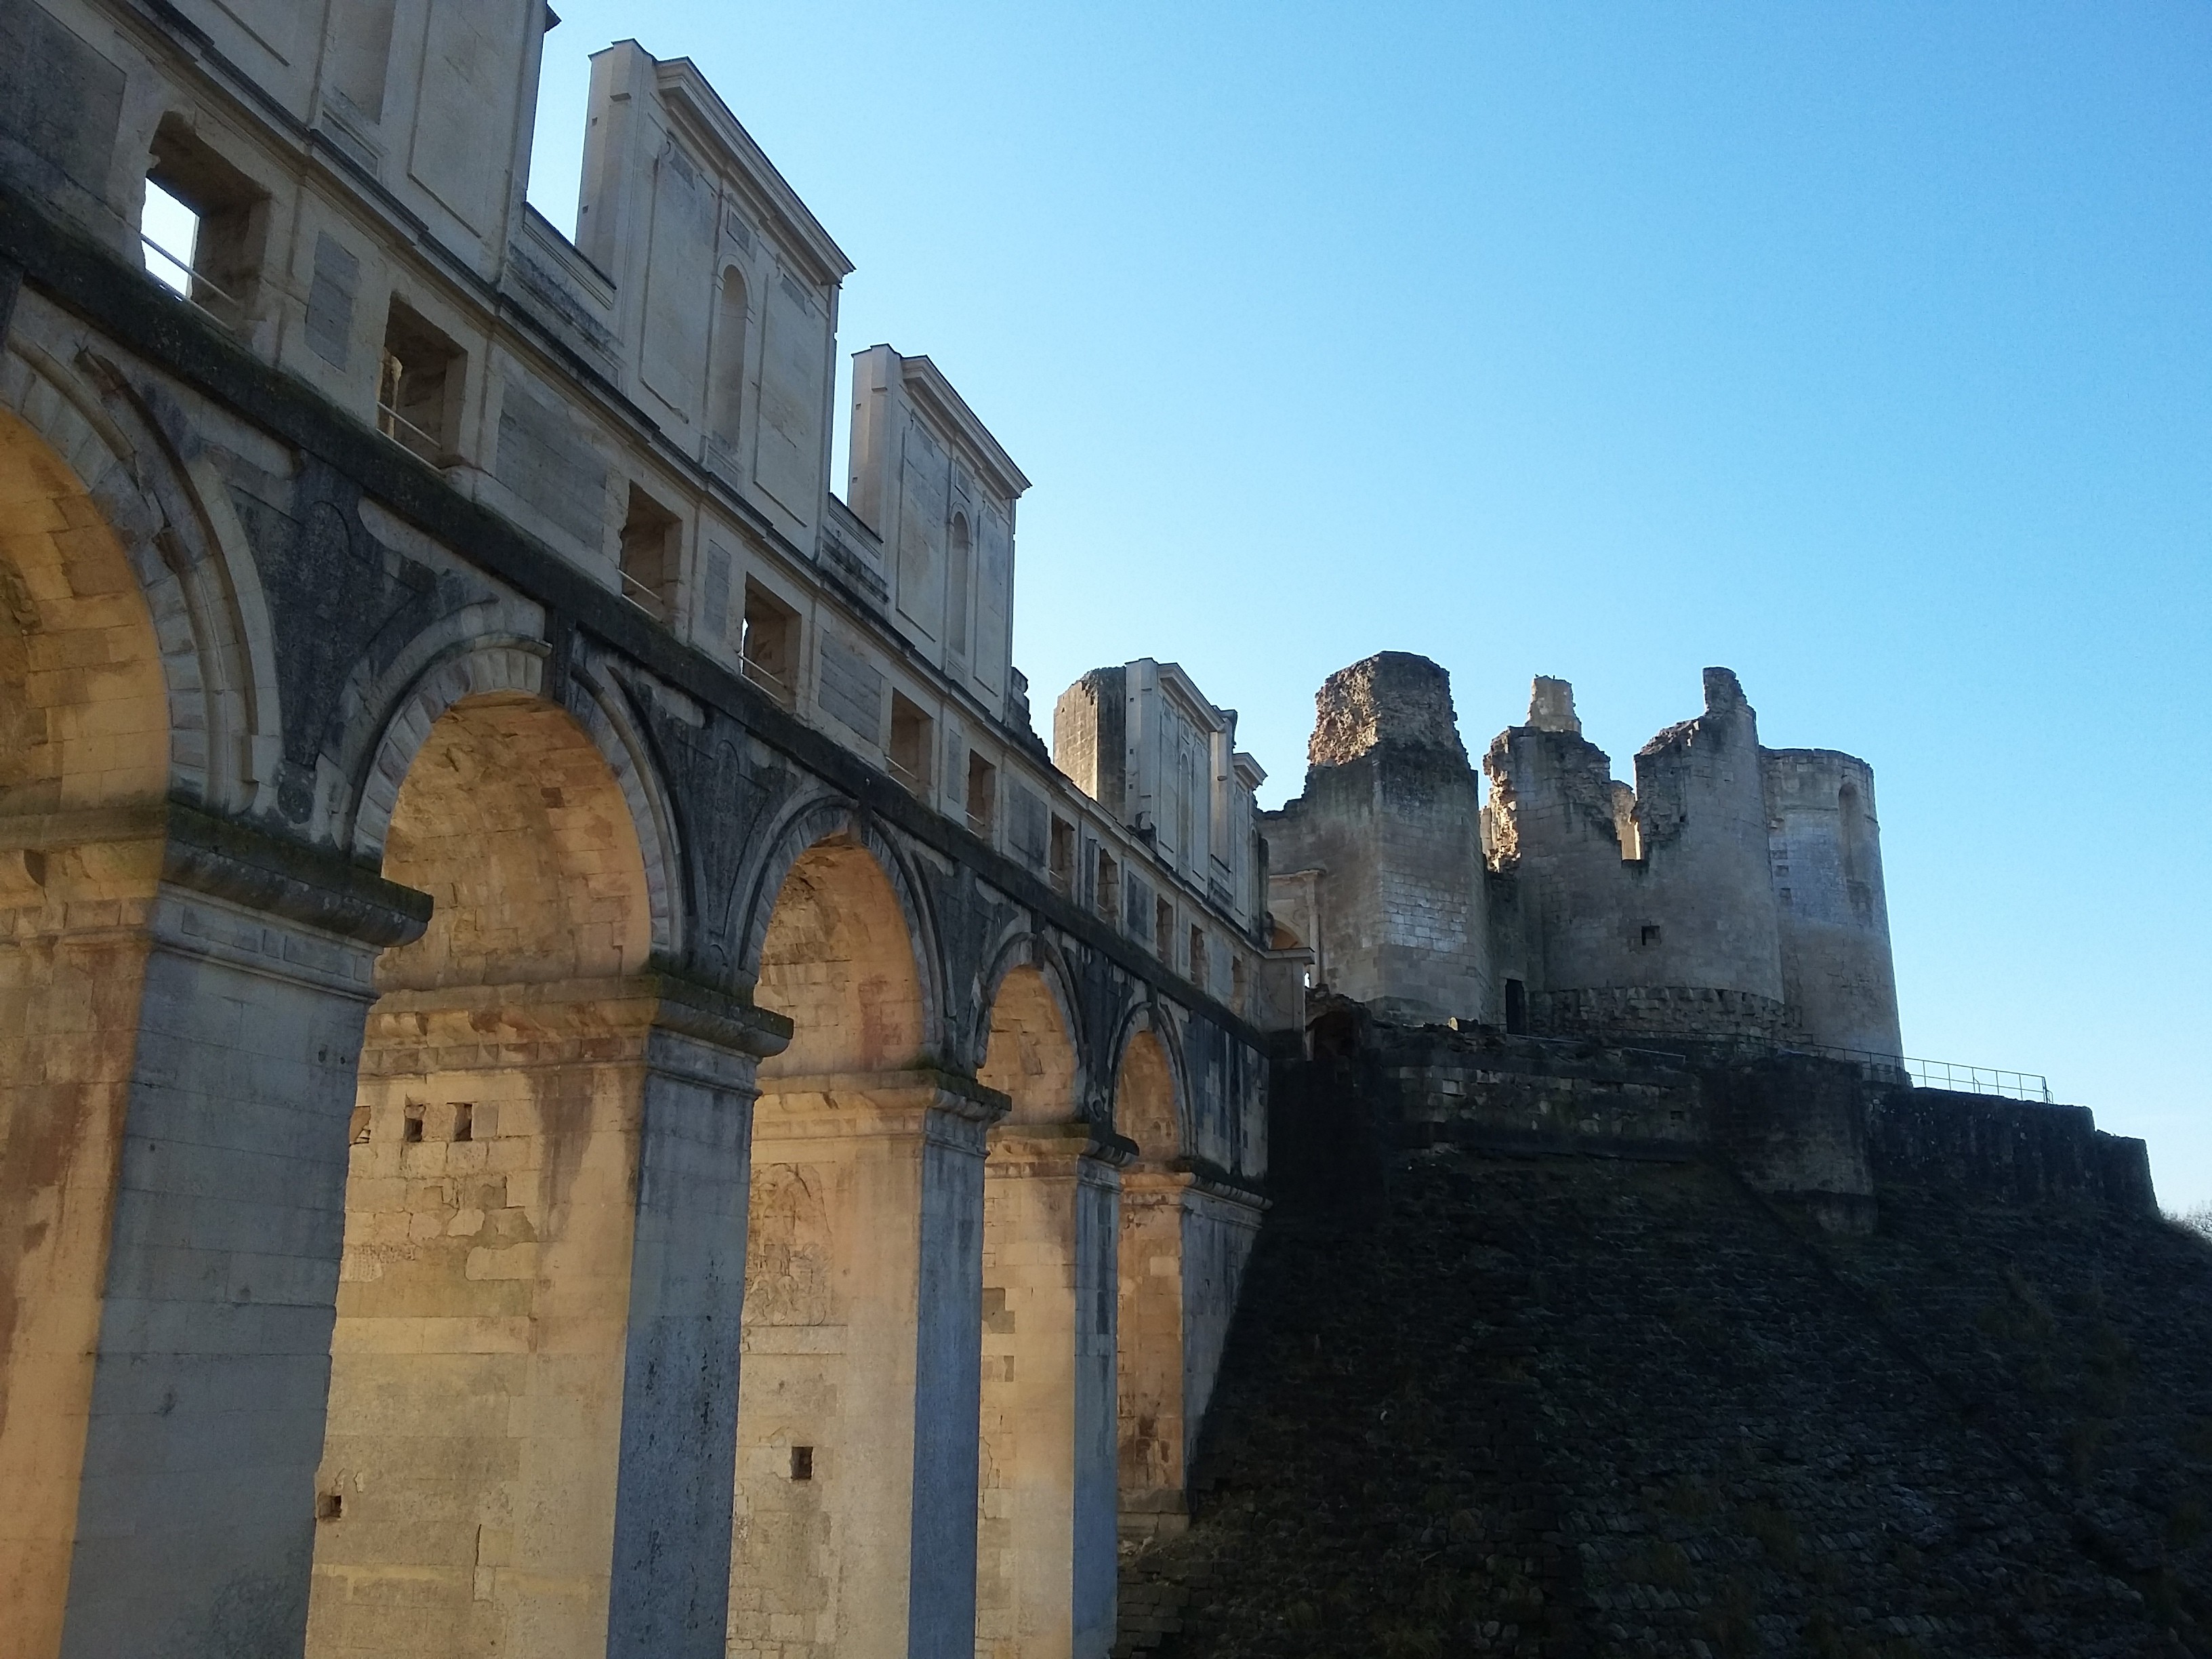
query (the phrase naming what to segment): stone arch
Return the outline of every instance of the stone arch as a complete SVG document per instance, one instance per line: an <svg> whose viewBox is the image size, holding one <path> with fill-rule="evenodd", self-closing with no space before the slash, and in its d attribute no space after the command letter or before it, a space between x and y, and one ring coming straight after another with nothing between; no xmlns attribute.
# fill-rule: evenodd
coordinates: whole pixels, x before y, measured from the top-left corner
<svg viewBox="0 0 2212 1659"><path fill-rule="evenodd" d="M991 995L977 1013L987 1036L978 1079L1011 1101L1008 1117L991 1130L984 1184L975 1649L979 1659L1020 1659L1036 1653L1102 1654L1110 1646L1115 1541L1114 1280L1120 1148L1098 1136L1086 1113L1073 1002L1059 955L1044 939L1024 933L1002 946L986 980Z"/></svg>
<svg viewBox="0 0 2212 1659"><path fill-rule="evenodd" d="M641 862L648 945L623 971L637 971L649 957L672 961L680 955L684 917L675 872L682 868L674 822L663 787L619 698L595 680L572 676L565 710L542 702L549 651L542 641L509 635L489 635L458 643L434 658L397 698L382 725L355 792L355 806L347 840L356 860L380 866L400 793L441 720L471 699L538 702L554 718L571 722L605 768L608 781L621 798Z"/></svg>
<svg viewBox="0 0 2212 1659"><path fill-rule="evenodd" d="M167 696L170 742L167 793L215 809L246 810L273 780L259 775L277 752L280 718L272 636L258 568L210 463L185 460L119 373L81 349L74 369L64 366L31 337L52 325L27 305L0 360L0 406L52 451L112 532L150 615Z"/></svg>
<svg viewBox="0 0 2212 1659"><path fill-rule="evenodd" d="M543 658L512 642L442 662L424 676L388 726L378 759L400 764L398 788L373 796L355 851L375 855L386 878L433 896L428 930L379 958L350 1130L344 1238L322 1462L307 1650L311 1656L404 1650L428 1626L455 1656L604 1646L612 1593L631 1256L659 999L644 969L655 944L647 860L631 799L586 720L537 695Z"/></svg>
<svg viewBox="0 0 2212 1659"><path fill-rule="evenodd" d="M787 984L768 987L770 930L793 875L805 869L808 888L821 896L847 890L865 902L849 919L885 936L895 915L906 941L920 1010L915 1046L902 1064L935 1057L949 1046L945 1039L945 978L937 933L920 884L898 850L872 817L846 799L817 794L787 805L761 837L761 852L738 887L743 896L742 923L738 930L739 972L755 986L755 1000L784 1012L775 996L793 994ZM811 1068L808 1056L821 1046L806 1041L803 1021L790 1048L763 1068L763 1077L798 1075ZM883 972L902 978L896 958L887 953L876 959ZM892 907L886 912L877 901L887 896Z"/></svg>
<svg viewBox="0 0 2212 1659"><path fill-rule="evenodd" d="M931 1063L942 1053L939 958L916 883L887 838L848 802L819 795L789 805L768 833L739 898L741 961L759 1005L793 1019L790 1046L761 1066L754 1120L732 1578L731 1650L818 1659L848 1651L952 1651L945 1638L973 1636L973 1559L947 1549L945 1512L972 1514L975 1471L975 1284L987 1101L957 1087Z"/></svg>
<svg viewBox="0 0 2212 1659"><path fill-rule="evenodd" d="M1137 1144L1137 1161L1146 1165L1165 1164L1185 1154L1192 1146L1189 1117L1189 1094L1180 1042L1172 1021L1157 1004L1147 1001L1131 1010L1117 1032L1112 1098L1114 1128Z"/></svg>
<svg viewBox="0 0 2212 1659"><path fill-rule="evenodd" d="M1194 1428L1188 1372L1191 1290L1190 1248L1196 1216L1194 1177L1182 1160L1189 1146L1188 1090L1172 1025L1157 1005L1147 1003L1131 1012L1119 1042L1114 1097L1115 1127L1138 1145L1135 1160L1125 1172L1119 1231L1116 1346L1117 1480L1121 1528L1139 1532L1174 1522L1183 1511L1185 1472Z"/></svg>
<svg viewBox="0 0 2212 1659"><path fill-rule="evenodd" d="M117 532L71 464L25 422L0 415L0 811L14 817L160 801L169 790L173 729L172 677L142 582Z"/></svg>
<svg viewBox="0 0 2212 1659"><path fill-rule="evenodd" d="M176 680L189 665L167 653L131 549L140 544L87 483L88 470L113 502L119 465L92 429L51 393L28 399L38 422L0 411L0 821L10 832L0 843L0 1489L11 1494L0 1547L14 1564L0 1594L0 1626L27 1652L58 1650L100 1340L101 1301L148 948L143 929L162 872L161 803L173 787ZM9 357L11 403L21 403L20 360Z"/></svg>
<svg viewBox="0 0 2212 1659"><path fill-rule="evenodd" d="M386 878L431 893L436 905L423 938L386 952L379 963L379 984L386 989L507 984L612 976L641 971L652 954L652 917L645 860L629 800L598 746L568 713L518 690L498 690L456 699L441 712L415 750L383 832L380 862Z"/></svg>
<svg viewBox="0 0 2212 1659"><path fill-rule="evenodd" d="M988 1068L996 1024L1011 982L1021 1004L1018 1017L1033 1024L1050 1017L1069 1048L1073 1072L1067 1081L1069 1096L1080 1116L1091 1116L1091 1067L1073 973L1065 956L1045 934L1014 930L1001 943L979 981L980 992L968 1029L961 1033L951 1058L957 1066L971 1061L988 1086L1001 1087L982 1073ZM1018 1102L1014 1121L1025 1121Z"/></svg>

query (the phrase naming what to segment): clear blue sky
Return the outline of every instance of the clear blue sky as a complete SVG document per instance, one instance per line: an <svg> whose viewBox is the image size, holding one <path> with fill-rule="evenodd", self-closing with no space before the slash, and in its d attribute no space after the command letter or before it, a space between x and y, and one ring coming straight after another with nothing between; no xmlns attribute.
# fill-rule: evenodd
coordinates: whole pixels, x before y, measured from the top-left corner
<svg viewBox="0 0 2212 1659"><path fill-rule="evenodd" d="M1085 667L1146 654L1179 660L1241 723L1278 799L1299 788L1313 690L1328 672L1382 647L1424 652L1449 666L1470 750L1521 717L1533 673L1571 678L1588 728L1625 776L1645 738L1698 709L1702 665L1738 669L1771 744L1844 748L1875 764L1908 1051L2043 1072L2114 1131L2147 1136L2168 1208L2212 1202L2207 997L2212 812L2212 9L2200 3L1966 4L969 4L848 0L836 7L567 0L550 40L532 194L558 224L573 224L588 52L619 36L697 62L860 267L845 289L842 343L932 354L1037 483L1021 506L1016 648L1046 724L1053 695Z"/></svg>

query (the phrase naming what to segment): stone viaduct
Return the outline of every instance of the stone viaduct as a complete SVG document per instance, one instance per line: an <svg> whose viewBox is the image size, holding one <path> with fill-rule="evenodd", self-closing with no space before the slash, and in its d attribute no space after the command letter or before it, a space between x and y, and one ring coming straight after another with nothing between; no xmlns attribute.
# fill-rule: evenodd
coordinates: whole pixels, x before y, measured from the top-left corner
<svg viewBox="0 0 2212 1659"><path fill-rule="evenodd" d="M25 1659L173 1656L1095 1656L1111 1644L1117 1528L1170 1525L1262 1200L1265 1030L1297 1022L1297 961L1264 948L1265 866L1233 718L1157 663L1113 678L1128 787L1104 806L1050 765L1010 659L1015 503L1028 483L931 361L878 346L857 356L846 493L830 490L836 299L848 262L695 69L619 44L596 58L576 240L524 204L541 40L554 19L538 0L0 0L0 1648Z"/></svg>

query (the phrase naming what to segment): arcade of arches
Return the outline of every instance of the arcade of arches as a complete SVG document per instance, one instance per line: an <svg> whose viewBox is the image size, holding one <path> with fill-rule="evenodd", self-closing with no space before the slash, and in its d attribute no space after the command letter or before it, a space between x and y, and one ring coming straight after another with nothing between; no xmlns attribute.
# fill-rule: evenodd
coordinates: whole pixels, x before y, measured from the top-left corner
<svg viewBox="0 0 2212 1659"><path fill-rule="evenodd" d="M1116 1521L1171 1510L1186 1450L1176 1083L1160 1036L1140 1029L1116 1067L1085 1061L1064 980L1042 944L1018 948L989 1000L972 1077L936 1045L945 1016L895 861L847 830L799 847L773 891L750 1005L672 981L661 968L639 817L600 744L570 710L521 689L462 697L429 721L380 839L340 913L288 895L271 853L177 849L193 809L172 799L173 688L140 577L96 502L41 439L0 416L0 1023L22 1037L0 1050L0 1442L1 1620L33 1656L124 1650L127 1616L70 1596L124 1556L87 1518L161 1494L143 1475L186 1446L235 1462L266 1489L220 1519L177 1519L150 1595L181 1594L226 1551L313 1561L253 1617L306 1630L309 1659L388 1654L599 1656L619 1628L634 1651L704 1651L696 1582L726 1578L712 1647L732 1655L1096 1659L1111 1647ZM219 1194L234 1247L216 1255L167 1243ZM155 1334L141 1312L184 1301L198 1343ZM1103 1088L1130 1141L1099 1127Z"/></svg>

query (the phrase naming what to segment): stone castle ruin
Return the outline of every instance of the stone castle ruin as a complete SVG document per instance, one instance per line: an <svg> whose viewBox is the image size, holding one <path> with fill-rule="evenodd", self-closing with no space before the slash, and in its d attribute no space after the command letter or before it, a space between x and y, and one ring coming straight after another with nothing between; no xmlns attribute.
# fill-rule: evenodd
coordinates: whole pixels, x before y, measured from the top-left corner
<svg viewBox="0 0 2212 1659"><path fill-rule="evenodd" d="M1584 738L1566 681L1536 678L1526 722L1499 733L1482 759L1492 800L1482 807L1442 669L1421 658L1387 652L1333 675L1320 690L1305 792L1263 823L1271 851L1270 903L1278 928L1315 950L1315 983L1401 1018L1486 1022L1519 1033L1788 1042L1888 1058L1901 1054L1871 768L1836 750L1762 748L1753 711L1732 672L1706 669L1703 714L1662 731L1636 755L1633 787L1612 777L1610 757Z"/></svg>
<svg viewBox="0 0 2212 1659"><path fill-rule="evenodd" d="M1459 734L1446 672L1425 658L1387 652L1332 674L1319 692L1304 793L1261 820L1268 848L1272 943L1309 962L1310 1055L1274 1067L1271 1184L1278 1191L1314 1182L1348 1194L1402 1141L1668 1156L1720 1154L1766 1194L1802 1204L1826 1225L1859 1231L1873 1224L1882 1164L1911 1170L1945 1162L1957 1177L2015 1198L2081 1192L2142 1213L2153 1206L2145 1148L2096 1131L2086 1110L1945 1090L1913 1086L1900 1039L1871 767L1833 750L1767 750L1735 674L1705 669L1704 713L1661 732L1636 755L1634 787L1613 778L1609 757L1583 737L1567 682L1538 677L1525 723L1500 732L1484 756L1487 805Z"/></svg>
<svg viewBox="0 0 2212 1659"><path fill-rule="evenodd" d="M853 407L834 407L842 251L695 66L621 41L594 56L574 238L525 203L547 8L523 0L0 0L0 1651L23 1658L1099 1659L1116 1643L1119 1552L1187 1529L1201 1437L1264 1217L1302 1194L1380 1191L1407 1146L1726 1161L1766 1194L1863 1231L1898 1169L2008 1195L2064 1191L2137 1212L2150 1201L2140 1146L2098 1135L2084 1111L1913 1089L1900 1072L1871 773L1828 750L1765 750L1732 675L1616 784L1556 681L1490 750L1486 812L1439 669L1385 654L1329 681L1302 799L1263 819L1236 720L1176 665L1145 658L1087 675L1057 701L1048 750L1011 652L1020 469L933 359L878 343L853 355Z"/></svg>

